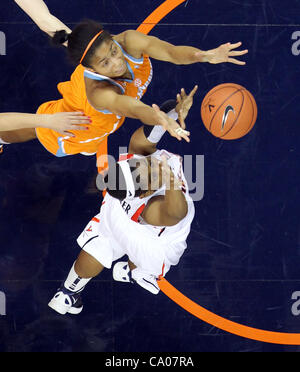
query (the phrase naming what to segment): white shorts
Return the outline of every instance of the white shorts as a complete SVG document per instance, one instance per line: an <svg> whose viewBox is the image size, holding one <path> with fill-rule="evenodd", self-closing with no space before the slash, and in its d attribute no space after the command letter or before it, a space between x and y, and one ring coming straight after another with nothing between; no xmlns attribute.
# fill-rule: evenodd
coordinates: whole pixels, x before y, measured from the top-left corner
<svg viewBox="0 0 300 372"><path fill-rule="evenodd" d="M77 242L82 249L93 257L105 267L109 269L112 267L112 263L125 255L144 273L155 276L156 278L165 276L172 265L176 265L186 248L186 242L178 242L175 244L169 243L148 237L142 236L137 232L133 238L129 231L130 238L126 239L126 234L122 236L119 234L113 234L101 218L101 213L92 219L78 238ZM141 225L134 223L138 227Z"/></svg>
<svg viewBox="0 0 300 372"><path fill-rule="evenodd" d="M92 219L85 229L78 238L77 242L82 249L86 252L92 256L98 261L105 267L109 269L111 268L113 262L124 256L126 252L115 240L112 236L106 236L100 233L99 228L100 220L98 215Z"/></svg>

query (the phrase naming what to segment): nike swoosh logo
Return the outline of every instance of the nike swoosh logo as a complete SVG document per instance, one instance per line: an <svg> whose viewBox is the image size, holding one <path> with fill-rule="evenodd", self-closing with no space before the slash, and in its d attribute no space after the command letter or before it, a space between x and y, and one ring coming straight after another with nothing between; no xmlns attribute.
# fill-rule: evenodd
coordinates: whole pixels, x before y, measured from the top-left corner
<svg viewBox="0 0 300 372"><path fill-rule="evenodd" d="M234 108L230 105L228 105L225 109L224 114L222 120L222 125L221 130L224 130L225 125L229 114L231 110L234 114L235 113Z"/></svg>

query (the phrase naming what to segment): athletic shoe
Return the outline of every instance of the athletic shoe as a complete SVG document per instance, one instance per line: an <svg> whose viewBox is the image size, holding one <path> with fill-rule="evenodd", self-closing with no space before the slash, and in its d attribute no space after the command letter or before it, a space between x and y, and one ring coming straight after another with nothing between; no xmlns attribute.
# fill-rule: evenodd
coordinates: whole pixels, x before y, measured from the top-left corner
<svg viewBox="0 0 300 372"><path fill-rule="evenodd" d="M145 289L149 291L154 294L158 294L160 290L155 277L146 273L142 271L137 268L131 271L129 267L128 262L119 262L114 265L113 272L113 277L115 281L125 282L136 283Z"/></svg>
<svg viewBox="0 0 300 372"><path fill-rule="evenodd" d="M128 262L119 262L115 264L113 268L113 279L116 281L125 282L129 282L133 283L134 281L132 280L131 273Z"/></svg>
<svg viewBox="0 0 300 372"><path fill-rule="evenodd" d="M62 315L64 315L68 313L76 315L82 312L83 306L80 294L78 293L73 294L68 291L68 293L64 293L67 291L63 289L65 288L60 288L49 303L48 306L57 312Z"/></svg>
<svg viewBox="0 0 300 372"><path fill-rule="evenodd" d="M138 276L139 277L135 276L135 269L132 273L133 280L139 285L153 294L157 295L160 291L160 289L157 283L157 282L156 278L152 275L143 275L142 277Z"/></svg>

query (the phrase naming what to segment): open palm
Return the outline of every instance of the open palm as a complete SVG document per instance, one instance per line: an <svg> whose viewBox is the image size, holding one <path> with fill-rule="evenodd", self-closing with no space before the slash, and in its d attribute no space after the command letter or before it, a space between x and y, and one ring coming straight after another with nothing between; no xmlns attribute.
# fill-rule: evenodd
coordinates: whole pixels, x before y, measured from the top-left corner
<svg viewBox="0 0 300 372"><path fill-rule="evenodd" d="M242 65L245 65L245 62L232 57L240 56L244 55L248 53L248 50L237 51L233 49L235 49L241 46L242 44L243 43L239 42L234 44L229 43L223 44L217 48L210 51L211 53L211 57L209 61L210 63L215 64L226 62Z"/></svg>

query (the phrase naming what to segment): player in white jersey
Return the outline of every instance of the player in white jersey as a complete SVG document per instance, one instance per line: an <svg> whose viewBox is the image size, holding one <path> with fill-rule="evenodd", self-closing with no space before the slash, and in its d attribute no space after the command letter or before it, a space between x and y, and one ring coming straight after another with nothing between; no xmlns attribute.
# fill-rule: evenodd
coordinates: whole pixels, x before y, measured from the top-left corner
<svg viewBox="0 0 300 372"><path fill-rule="evenodd" d="M194 206L183 171L182 158L165 150L157 150L157 144L165 132L162 127L154 127L143 126L132 135L129 147L129 154L121 155L119 161L109 168L108 173L104 179L99 174L97 184L99 188L106 188L106 193L101 208L100 213L91 220L77 240L82 250L71 269L67 278L49 303L50 307L61 314L77 314L81 312L83 307L80 294L88 282L105 268L111 268L113 262L127 255L129 260L116 263L113 269L113 278L118 281L136 283L155 294L159 292L158 280L166 275L172 265L177 265L187 246L186 242L194 216ZM194 95L197 89L197 85L188 96L183 89L176 100L166 102L160 109L154 105L155 109L160 116L163 111L177 120L179 114L182 127L192 103Z"/></svg>

